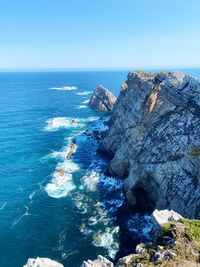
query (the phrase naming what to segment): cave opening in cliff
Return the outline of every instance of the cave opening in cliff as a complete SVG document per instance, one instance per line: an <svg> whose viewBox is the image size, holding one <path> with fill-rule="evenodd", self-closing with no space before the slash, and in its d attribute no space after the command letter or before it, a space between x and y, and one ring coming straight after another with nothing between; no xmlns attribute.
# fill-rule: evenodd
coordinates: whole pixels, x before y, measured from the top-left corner
<svg viewBox="0 0 200 267"><path fill-rule="evenodd" d="M151 213L156 207L156 203L158 199L158 192L156 188L153 185L149 184L148 183L148 187L146 186L142 183L137 183L132 190L132 192L134 196L136 201L135 208L138 211L142 212L146 212Z"/></svg>

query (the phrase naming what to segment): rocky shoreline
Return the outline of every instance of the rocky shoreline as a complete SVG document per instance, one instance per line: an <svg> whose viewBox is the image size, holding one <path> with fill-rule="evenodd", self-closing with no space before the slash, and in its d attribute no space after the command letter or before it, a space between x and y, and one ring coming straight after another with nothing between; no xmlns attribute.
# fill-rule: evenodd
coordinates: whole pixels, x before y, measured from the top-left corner
<svg viewBox="0 0 200 267"><path fill-rule="evenodd" d="M89 260L83 262L81 267L126 267L135 266L139 267L150 266L177 266L181 267L188 266L200 267L200 212L200 181L199 177L200 157L200 80L176 71L164 71L156 73L137 71L129 73L127 79L121 88L120 94L117 101L108 90L99 85L88 104L94 108L102 111L113 110L108 124L110 129L105 132L95 132L93 137L99 140L100 146L97 152L111 157L108 171L112 176L124 179L123 187L127 205L131 209L137 209L151 213L151 220L154 226L151 233L152 241L146 244L139 244L136 248L135 254L131 254L118 260L115 264L101 256L93 261ZM52 266L58 267L63 265L36 265L27 263L26 267L33 266L47 267ZM75 152L75 143L73 143L69 155L69 159Z"/></svg>

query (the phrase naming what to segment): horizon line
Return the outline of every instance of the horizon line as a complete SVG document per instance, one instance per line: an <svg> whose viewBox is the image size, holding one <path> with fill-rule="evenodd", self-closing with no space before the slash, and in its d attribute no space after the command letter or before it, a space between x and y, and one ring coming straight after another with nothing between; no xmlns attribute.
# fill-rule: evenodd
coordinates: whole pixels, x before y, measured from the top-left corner
<svg viewBox="0 0 200 267"><path fill-rule="evenodd" d="M199 69L200 67L200 66L154 66L144 67L134 66L136 67L132 67L112 68L0 68L0 72L56 72L61 71L66 72L87 71L122 71L141 70L155 70L162 69L160 70L166 69L171 70L180 69Z"/></svg>

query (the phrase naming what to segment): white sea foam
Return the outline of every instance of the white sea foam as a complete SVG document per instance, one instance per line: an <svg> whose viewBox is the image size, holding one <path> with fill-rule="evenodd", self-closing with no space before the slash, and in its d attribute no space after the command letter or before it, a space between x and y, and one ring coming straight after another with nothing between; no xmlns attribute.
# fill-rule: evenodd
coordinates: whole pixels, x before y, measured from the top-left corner
<svg viewBox="0 0 200 267"><path fill-rule="evenodd" d="M89 103L90 100L89 99L84 101L81 103L85 104Z"/></svg>
<svg viewBox="0 0 200 267"><path fill-rule="evenodd" d="M77 95L88 95L92 93L92 91L85 91L81 92L78 92Z"/></svg>
<svg viewBox="0 0 200 267"><path fill-rule="evenodd" d="M86 119L88 122L94 121L99 119L101 117L94 116L92 116Z"/></svg>
<svg viewBox="0 0 200 267"><path fill-rule="evenodd" d="M89 107L85 105L80 105L76 108L81 109Z"/></svg>
<svg viewBox="0 0 200 267"><path fill-rule="evenodd" d="M76 188L72 181L72 174L67 173L63 175L58 172L56 172L53 174L53 178L50 183L49 183L45 186L45 190L49 196L53 197L54 198L60 198L65 196L71 191Z"/></svg>
<svg viewBox="0 0 200 267"><path fill-rule="evenodd" d="M80 202L76 201L75 204L78 209L79 212L83 214L87 213L87 212L89 208L88 204L84 202Z"/></svg>
<svg viewBox="0 0 200 267"><path fill-rule="evenodd" d="M6 207L7 203L8 202L4 202L0 208L0 211L4 209Z"/></svg>
<svg viewBox="0 0 200 267"><path fill-rule="evenodd" d="M81 128L85 126L84 121L83 119L79 119L68 117L70 118L64 117L57 117L50 119L46 121L47 125L44 129L49 131L53 131L57 130L62 127L65 128L77 128L77 127Z"/></svg>
<svg viewBox="0 0 200 267"><path fill-rule="evenodd" d="M88 171L85 176L84 175L81 179L82 184L88 189L86 190L92 191L96 190L96 187L99 181L99 174L96 172L92 171Z"/></svg>
<svg viewBox="0 0 200 267"><path fill-rule="evenodd" d="M101 176L100 177L100 182L102 182L105 188L110 191L118 189L121 189L123 184L123 181L121 179L117 179L112 177L106 177L103 175Z"/></svg>
<svg viewBox="0 0 200 267"><path fill-rule="evenodd" d="M15 227L16 223L17 225L19 221L25 216L31 215L29 212L29 207L25 206L24 207L26 210L26 212L13 222L12 227L12 228Z"/></svg>
<svg viewBox="0 0 200 267"><path fill-rule="evenodd" d="M31 204L33 202L33 198L35 194L38 190L33 191L29 196L30 202Z"/></svg>
<svg viewBox="0 0 200 267"><path fill-rule="evenodd" d="M62 162L59 163L56 168L56 171L53 173L51 182L49 183L45 186L45 190L49 196L56 198L58 198L63 197L68 195L68 193L76 188L72 180L72 173L78 170L80 168L71 160L70 160L67 159Z"/></svg>
<svg viewBox="0 0 200 267"><path fill-rule="evenodd" d="M133 234L137 234L139 237L146 238L150 238L149 234L150 234L151 231L153 226L151 221L151 217L150 216L146 214L147 215L134 214L136 215L130 216L132 217L128 220L127 225L129 231L135 233Z"/></svg>
<svg viewBox="0 0 200 267"><path fill-rule="evenodd" d="M61 91L65 90L68 91L72 90L76 90L78 88L75 86L65 86L61 87L53 87L49 89L56 90L63 90Z"/></svg>
<svg viewBox="0 0 200 267"><path fill-rule="evenodd" d="M54 151L51 155L56 158L60 158L62 161L57 164L55 172L52 175L52 179L50 183L49 183L45 186L45 190L49 196L56 198L58 198L63 197L68 195L68 193L76 188L72 180L72 173L79 170L79 169L78 165L74 163L71 159L67 159L67 156L70 150L71 144L71 138L70 138L67 146L60 152L58 152ZM75 148L75 152L77 148L77 146L76 145Z"/></svg>
<svg viewBox="0 0 200 267"><path fill-rule="evenodd" d="M119 232L119 228L118 226L112 229L107 227L105 230L105 232L99 231L93 236L93 242L92 242L94 246L99 247L103 247L107 249L108 249L109 256L112 258L114 258L119 247L118 243L115 240L115 235Z"/></svg>

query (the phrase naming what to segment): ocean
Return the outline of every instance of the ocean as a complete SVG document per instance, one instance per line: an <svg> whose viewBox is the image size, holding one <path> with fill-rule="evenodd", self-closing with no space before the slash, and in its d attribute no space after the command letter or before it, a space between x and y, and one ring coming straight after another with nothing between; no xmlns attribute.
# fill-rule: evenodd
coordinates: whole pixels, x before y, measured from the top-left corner
<svg viewBox="0 0 200 267"><path fill-rule="evenodd" d="M79 267L83 260L94 259L100 254L112 260L129 253L133 252L137 242L148 240L148 234L151 228L150 218L148 214L130 211L126 208L122 191L122 180L104 176L109 160L97 154L98 138L94 138L93 134L106 128L106 122L110 115L92 110L87 104L92 93L99 83L118 96L121 85L126 78L128 71L102 71L80 72L0 72L0 89L1 93L0 102L0 200L0 267L21 267L27 262L28 258L41 257L48 257L62 263L66 267ZM66 158L72 141L76 141L76 152L70 160ZM184 69L183 72L200 78L200 69ZM60 89L65 86L65 90Z"/></svg>

